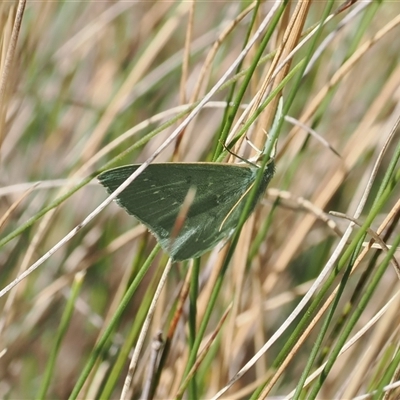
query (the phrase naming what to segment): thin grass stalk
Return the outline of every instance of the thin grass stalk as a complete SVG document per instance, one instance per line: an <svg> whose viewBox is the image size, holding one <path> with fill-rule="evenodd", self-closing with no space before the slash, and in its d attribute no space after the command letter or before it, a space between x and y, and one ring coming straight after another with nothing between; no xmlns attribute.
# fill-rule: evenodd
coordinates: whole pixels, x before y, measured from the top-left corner
<svg viewBox="0 0 400 400"><path fill-rule="evenodd" d="M293 398L293 400L298 400L304 395L302 392L304 384L311 370L319 351L320 351L323 341L332 321L340 300L345 291L346 285L350 276L352 268L350 264L346 269L333 302L332 303L329 308L325 319L318 334L317 338L309 355L307 363L302 373L296 388Z"/></svg>
<svg viewBox="0 0 400 400"><path fill-rule="evenodd" d="M219 137L214 142L212 153L213 154L212 158L214 161L217 160L223 149L222 144L226 142L226 139L233 123L235 117L237 113L238 108L241 102L237 103L233 102L234 106L232 108L230 105L234 96L236 88L236 81L231 86L231 87L227 96L227 105L224 111L221 124ZM252 30L255 25L256 20L258 13L260 2L256 0L256 5L254 9L252 14L252 18L247 31L242 48L243 51L250 38ZM235 76L240 74L244 60L238 65L236 71ZM253 62L250 67L251 69L253 66ZM248 75L248 69L246 75Z"/></svg>
<svg viewBox="0 0 400 400"><path fill-rule="evenodd" d="M71 319L75 309L74 307L82 286L85 274L79 271L75 276L67 303L64 310L60 323L47 363L45 372L37 396L38 399L45 399L52 379L54 375L56 360L60 351L62 342L70 326Z"/></svg>
<svg viewBox="0 0 400 400"><path fill-rule="evenodd" d="M333 271L322 286L304 315L301 319L277 356L271 366L271 369L277 369L290 352L290 351L297 342L301 333L310 322L311 317L316 310L317 310L337 276L344 267L347 261L353 254L355 250L358 246L361 239L365 234L366 229L376 217L386 203L392 191L393 187L387 187L380 199L372 209L368 215L367 219L363 225L357 233L348 247L345 251L338 263L338 267ZM253 395L255 399L261 391L258 389ZM400 181L400 172L398 172L396 176L396 181Z"/></svg>
<svg viewBox="0 0 400 400"><path fill-rule="evenodd" d="M193 259L193 264L189 296L189 317L188 321L189 331L189 339L188 337L189 350L193 347L196 341L196 328L197 306L197 302L199 286L200 262L199 258ZM188 390L190 398L194 399L198 398L198 389L196 381L196 375L194 375L190 381L189 384Z"/></svg>
<svg viewBox="0 0 400 400"><path fill-rule="evenodd" d="M99 397L102 398L111 398L114 390L122 374L135 342L137 341L140 330L146 317L148 311L152 300L152 295L153 295L159 279L159 273L156 273L153 277L143 297L138 311L135 316L135 319L129 332L108 375L106 381ZM131 276L137 276L136 274Z"/></svg>
<svg viewBox="0 0 400 400"><path fill-rule="evenodd" d="M342 334L338 339L336 344L328 358L327 363L323 371L311 390L308 398L311 400L316 398L331 369L336 361L341 349L344 345L362 314L370 301L372 297L396 250L398 245L400 244L400 234L393 241L392 246L374 275L369 286L367 288L352 316L351 316L347 325L344 329Z"/></svg>
<svg viewBox="0 0 400 400"><path fill-rule="evenodd" d="M213 158L214 161L218 159L223 150L222 143L225 143L227 137L234 119L241 104L251 79L252 78L262 56L266 48L286 6L287 1L285 1L275 14L266 32L250 66L247 70L242 83L235 98L233 107L230 108L230 112L228 116L227 123L224 127L219 138ZM247 129L241 131L246 133ZM263 107L258 108L263 110ZM242 136L239 133L238 136Z"/></svg>
<svg viewBox="0 0 400 400"><path fill-rule="evenodd" d="M77 381L69 397L70 400L76 399L89 376L96 361L102 352L111 335L118 323L124 311L145 275L150 267L161 247L157 244L143 265L140 271L131 284L123 298L119 306L105 331L93 349L89 359L86 364Z"/></svg>

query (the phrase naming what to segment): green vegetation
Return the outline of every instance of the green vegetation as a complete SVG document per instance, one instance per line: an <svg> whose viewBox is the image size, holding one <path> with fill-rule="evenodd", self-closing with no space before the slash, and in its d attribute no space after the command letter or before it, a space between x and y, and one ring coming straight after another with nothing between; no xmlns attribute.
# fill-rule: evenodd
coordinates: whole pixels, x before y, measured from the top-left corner
<svg viewBox="0 0 400 400"><path fill-rule="evenodd" d="M1 3L0 124L2 178L0 192L0 399L106 399L110 398L211 399L218 393L229 399L251 399L290 395L296 399L349 399L368 394L375 399L400 398L399 304L398 223L400 212L398 181L400 146L396 132L399 115L399 2L363 2L346 5L330 2L100 2L91 0L84 2L55 2ZM244 213L231 240L196 259L172 264L146 228L114 203L97 210L108 195L95 176L108 168L144 162L156 156L156 162L240 162L231 152L249 160L264 146L282 96L284 118L277 129L276 171L265 194L246 222ZM258 163L265 166L267 156Z"/></svg>

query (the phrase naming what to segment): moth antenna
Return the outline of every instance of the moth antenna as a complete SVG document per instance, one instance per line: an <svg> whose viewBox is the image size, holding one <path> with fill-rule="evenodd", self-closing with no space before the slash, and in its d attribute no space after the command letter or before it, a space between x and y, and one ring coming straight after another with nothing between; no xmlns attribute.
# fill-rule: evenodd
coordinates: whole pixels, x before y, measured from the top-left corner
<svg viewBox="0 0 400 400"><path fill-rule="evenodd" d="M245 159L237 154L231 151L225 144L221 142L221 144L225 149L228 152L235 157L241 160L246 163L255 167L259 168L259 166L251 161L247 159Z"/></svg>

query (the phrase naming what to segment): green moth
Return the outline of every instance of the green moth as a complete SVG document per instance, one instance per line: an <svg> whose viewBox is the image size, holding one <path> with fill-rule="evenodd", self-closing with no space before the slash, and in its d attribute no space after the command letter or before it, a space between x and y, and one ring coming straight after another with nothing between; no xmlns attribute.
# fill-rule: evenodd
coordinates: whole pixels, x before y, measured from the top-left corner
<svg viewBox="0 0 400 400"><path fill-rule="evenodd" d="M235 231L260 168L248 161L244 164L212 163L160 163L151 164L123 191L115 198L118 204L145 225L152 232L163 249L175 261L199 257ZM129 165L105 171L97 177L109 193L113 192L141 166L139 165ZM274 153L279 129L283 119L283 99L279 99L277 110L266 145L260 156L266 155L268 146ZM261 180L250 208L250 214L265 191L274 173L274 158L270 157L266 164ZM176 229L176 222L188 193L193 188L195 195L186 213L183 223Z"/></svg>
<svg viewBox="0 0 400 400"><path fill-rule="evenodd" d="M234 231L237 225L249 194L255 182L259 168L252 164L202 163L155 163L148 166L116 199L117 203L129 213L134 216L145 225L152 232L163 249L170 255L173 260L184 260L198 257L212 248L223 239L229 237ZM128 165L106 171L97 178L110 194L117 189L140 165ZM262 179L251 207L251 212L265 191L274 173L274 160L270 158L263 173ZM174 230L175 222L190 188L195 188L195 196L188 210L181 228L176 233Z"/></svg>

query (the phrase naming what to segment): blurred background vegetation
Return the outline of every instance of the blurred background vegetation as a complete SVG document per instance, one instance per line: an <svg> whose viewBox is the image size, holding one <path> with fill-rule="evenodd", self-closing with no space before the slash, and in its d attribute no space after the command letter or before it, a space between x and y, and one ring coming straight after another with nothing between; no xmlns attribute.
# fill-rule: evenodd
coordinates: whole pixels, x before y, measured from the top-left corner
<svg viewBox="0 0 400 400"><path fill-rule="evenodd" d="M339 2L136 2L89 1L83 2L1 2L1 47L0 125L1 131L0 246L0 308L0 398L36 398L212 398L267 343L269 348L223 396L230 399L277 397L340 399L361 398L399 398L399 311L399 268L392 256L398 244L399 192L399 137L395 129L399 113L400 3L367 1L344 4ZM155 240L142 225L112 203L53 253L47 253L107 197L95 177L101 170L120 165L145 162L228 70L267 18L267 24L241 63L178 138L157 157L157 162L215 161L220 145L246 110L250 110L238 130L258 111L257 121L246 129L248 138L261 149L282 94L286 119L280 130L276 159L276 173L266 194L245 225L231 259L225 260L228 247L210 252L197 261L173 264L151 317L146 317L168 257L154 250ZM278 331L327 264L332 270L285 332ZM338 247L350 222L327 214L331 209L358 219L343 247ZM247 158L252 150L242 136L233 151ZM51 255L26 277L7 287L45 254ZM372 236L390 246L364 250ZM345 344L361 331L351 347ZM138 361L128 369L132 357Z"/></svg>

